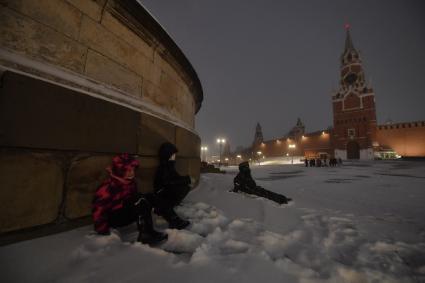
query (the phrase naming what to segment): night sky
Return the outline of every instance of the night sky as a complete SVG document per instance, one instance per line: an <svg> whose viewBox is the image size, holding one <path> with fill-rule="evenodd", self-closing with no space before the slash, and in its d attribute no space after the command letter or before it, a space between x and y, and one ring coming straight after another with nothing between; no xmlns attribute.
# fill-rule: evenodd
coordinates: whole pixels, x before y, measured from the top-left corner
<svg viewBox="0 0 425 283"><path fill-rule="evenodd" d="M196 128L202 139L202 144L211 147L210 154L217 150L216 137L225 137L230 143L233 150L237 145L248 146L253 140L256 123L261 123L265 140L285 135L300 117L306 126L307 133L332 126L331 90L338 88L340 58L345 42L345 22L350 24L354 47L361 52L366 78L375 90L378 124L384 123L390 119L394 122L425 120L425 1L401 0L353 1L344 0L322 1L313 0L307 1L293 0L289 1L267 0L258 1L236 0L140 0L177 43L195 68L201 81L204 92L203 105L196 118Z"/></svg>

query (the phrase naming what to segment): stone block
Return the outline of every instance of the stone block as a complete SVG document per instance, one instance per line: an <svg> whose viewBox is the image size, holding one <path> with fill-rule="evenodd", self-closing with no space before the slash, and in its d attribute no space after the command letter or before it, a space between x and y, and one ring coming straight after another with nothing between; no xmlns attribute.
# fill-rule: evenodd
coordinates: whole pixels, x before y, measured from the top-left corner
<svg viewBox="0 0 425 283"><path fill-rule="evenodd" d="M175 144L175 126L170 123L152 116L142 113L141 116L141 123L139 132L138 137L138 154L144 155L157 156L160 145L165 142L170 142Z"/></svg>
<svg viewBox="0 0 425 283"><path fill-rule="evenodd" d="M136 74L127 69L108 58L96 52L89 50L87 57L86 67L85 71L86 75L103 83L111 85L129 94L137 97L141 97L142 89L142 78Z"/></svg>
<svg viewBox="0 0 425 283"><path fill-rule="evenodd" d="M55 1L44 0L42 1L14 0L5 0L5 5L23 14L36 21L48 26L53 29L77 40L78 36L82 13L73 6L63 0Z"/></svg>
<svg viewBox="0 0 425 283"><path fill-rule="evenodd" d="M69 69L81 73L83 73L87 50L87 48L66 36L44 25L5 7L0 8L0 46L39 60L49 62Z"/></svg>
<svg viewBox="0 0 425 283"><path fill-rule="evenodd" d="M107 171L104 169L111 164L112 156L108 156L77 157L72 163L68 172L66 182L66 192L65 215L68 218L73 219L91 215L91 206L94 194L96 190L108 176Z"/></svg>
<svg viewBox="0 0 425 283"><path fill-rule="evenodd" d="M187 158L199 158L200 156L200 138L195 134L185 129L178 127L176 129L176 145L179 151L178 156L181 156Z"/></svg>
<svg viewBox="0 0 425 283"><path fill-rule="evenodd" d="M170 112L173 107L173 105L175 102L175 97L168 95L161 90L158 86L149 81L143 81L142 92L142 97L148 101L160 107L169 111Z"/></svg>
<svg viewBox="0 0 425 283"><path fill-rule="evenodd" d="M122 40L126 41L128 43L136 49L153 62L153 49L146 41L141 38L141 36L135 33L128 27L109 12L105 11L104 15L103 15L101 23L104 27Z"/></svg>
<svg viewBox="0 0 425 283"><path fill-rule="evenodd" d="M161 52L161 48L157 48L157 50L154 54L154 64L160 67L163 71L163 72L167 73L169 77L173 78L176 82L181 77L179 74L180 70L177 71L176 68L178 65L170 55L163 55L167 52L166 50L162 51ZM176 65L176 66L173 66L173 64Z"/></svg>
<svg viewBox="0 0 425 283"><path fill-rule="evenodd" d="M193 127L194 129L194 127L195 105L192 94L185 92L183 88L180 88L178 93L177 94L176 98L176 102L174 106L175 107L175 111L180 118L189 125Z"/></svg>
<svg viewBox="0 0 425 283"><path fill-rule="evenodd" d="M57 218L62 198L63 182L63 176L60 163L55 161L53 155L47 154L36 154L23 152L17 153L0 150L0 197L1 201L0 210L0 233L17 230L29 227L50 223Z"/></svg>
<svg viewBox="0 0 425 283"><path fill-rule="evenodd" d="M177 82L177 81L172 78L171 76L164 72L162 72L161 75L160 80L160 84L159 86L161 89L167 96L172 97L175 99L177 98L180 90L180 86Z"/></svg>
<svg viewBox="0 0 425 283"><path fill-rule="evenodd" d="M102 10L107 0L65 0L85 14L90 17L96 21L100 21L102 14Z"/></svg>
<svg viewBox="0 0 425 283"><path fill-rule="evenodd" d="M145 75L149 73L150 63L152 61L145 56L130 44L118 37L108 30L102 25L94 21L87 17L83 16L80 37L80 42L101 54L102 54L112 59L116 62L135 73L141 76Z"/></svg>
<svg viewBox="0 0 425 283"><path fill-rule="evenodd" d="M0 146L50 149L61 150L74 150L90 152L124 152L137 153L137 132L140 122L140 113L116 104L95 98L63 87L11 72L4 72L2 79L2 86L0 90Z"/></svg>
<svg viewBox="0 0 425 283"><path fill-rule="evenodd" d="M139 191L145 193L152 192L153 190L153 183L156 170L159 164L159 159L156 157L140 157L139 159L140 165L136 172L136 177Z"/></svg>

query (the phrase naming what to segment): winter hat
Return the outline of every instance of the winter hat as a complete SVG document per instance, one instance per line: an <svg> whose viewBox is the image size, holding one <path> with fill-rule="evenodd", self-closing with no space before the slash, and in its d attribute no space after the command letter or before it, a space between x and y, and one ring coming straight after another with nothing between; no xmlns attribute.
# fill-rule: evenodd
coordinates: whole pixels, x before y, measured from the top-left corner
<svg viewBox="0 0 425 283"><path fill-rule="evenodd" d="M244 169L249 169L249 163L246 161L239 164L239 169L240 171Z"/></svg>
<svg viewBox="0 0 425 283"><path fill-rule="evenodd" d="M112 160L112 173L117 176L122 177L123 177L126 171L130 168L137 168L139 165L139 161L134 158L135 157L127 153L123 153L114 157Z"/></svg>
<svg viewBox="0 0 425 283"><path fill-rule="evenodd" d="M160 146L159 153L159 157L161 162L163 162L168 161L170 157L174 154L178 152L178 150L175 145L169 142L165 142Z"/></svg>

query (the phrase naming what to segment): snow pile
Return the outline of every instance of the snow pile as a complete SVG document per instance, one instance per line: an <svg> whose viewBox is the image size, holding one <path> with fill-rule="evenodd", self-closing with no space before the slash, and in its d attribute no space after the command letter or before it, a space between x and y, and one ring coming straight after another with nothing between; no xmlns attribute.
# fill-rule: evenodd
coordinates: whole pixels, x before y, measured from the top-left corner
<svg viewBox="0 0 425 283"><path fill-rule="evenodd" d="M0 278L2 282L233 282L309 282L425 282L425 206L425 188L424 163L398 161L374 163L368 162L347 164L337 168L306 168L302 166L253 166L253 175L262 186L295 199L291 205L280 206L270 201L246 195L228 192L237 169L228 167L228 174L203 174L199 188L191 192L183 204L176 209L178 213L192 222L188 229L182 230L167 229L167 223L160 217L154 216L155 227L169 233L169 240L158 247L154 248L134 242L137 236L135 224L115 231L109 236L94 235L91 227L84 227L64 233L0 248L0 259L3 272Z"/></svg>

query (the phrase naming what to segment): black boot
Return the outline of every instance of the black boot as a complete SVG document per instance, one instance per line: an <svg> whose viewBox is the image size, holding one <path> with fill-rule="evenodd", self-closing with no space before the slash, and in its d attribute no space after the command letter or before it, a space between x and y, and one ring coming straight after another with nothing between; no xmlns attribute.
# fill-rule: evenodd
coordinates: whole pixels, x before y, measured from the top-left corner
<svg viewBox="0 0 425 283"><path fill-rule="evenodd" d="M176 229L181 230L185 228L190 225L190 221L186 220L183 219L178 216L176 216L168 221L169 223L169 228L172 229Z"/></svg>
<svg viewBox="0 0 425 283"><path fill-rule="evenodd" d="M168 239L168 234L156 231L153 229L153 225L151 216L145 217L139 216L138 223L139 235L137 241L142 243L145 244L152 245L156 245L162 242L167 239Z"/></svg>
<svg viewBox="0 0 425 283"><path fill-rule="evenodd" d="M190 222L181 218L175 213L174 209L168 209L165 211L160 211L160 215L169 223L169 228L172 229L176 229L181 230L185 228L190 225Z"/></svg>
<svg viewBox="0 0 425 283"><path fill-rule="evenodd" d="M286 196L281 195L279 198L278 203L281 204L287 204L291 201L293 200L290 198L284 197Z"/></svg>

